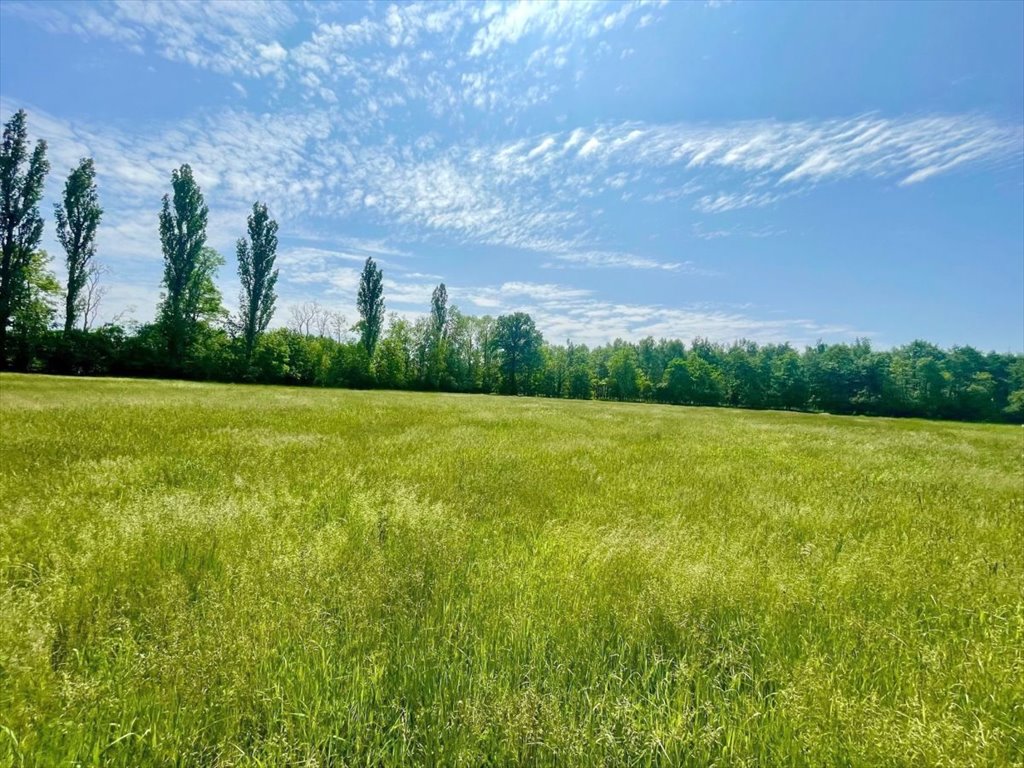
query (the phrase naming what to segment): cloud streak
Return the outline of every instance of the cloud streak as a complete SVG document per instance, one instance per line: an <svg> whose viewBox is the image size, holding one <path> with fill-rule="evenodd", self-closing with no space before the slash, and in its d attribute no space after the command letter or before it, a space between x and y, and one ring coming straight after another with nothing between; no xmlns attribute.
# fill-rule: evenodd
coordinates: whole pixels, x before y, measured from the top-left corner
<svg viewBox="0 0 1024 768"><path fill-rule="evenodd" d="M893 180L900 186L913 185L954 170L1020 163L1024 141L1023 127L976 114L886 118L871 115L823 121L746 121L716 125L684 124L653 125L632 122L546 135L531 139L529 152L511 151L501 156L504 171L530 179L557 173L596 185L598 169L668 169L674 173L669 182L677 186L649 193L646 199L653 201L683 197L685 183L732 182L740 188L701 197L692 204L696 210L709 213L769 205L814 184L860 177ZM559 145L561 152L546 151Z"/></svg>

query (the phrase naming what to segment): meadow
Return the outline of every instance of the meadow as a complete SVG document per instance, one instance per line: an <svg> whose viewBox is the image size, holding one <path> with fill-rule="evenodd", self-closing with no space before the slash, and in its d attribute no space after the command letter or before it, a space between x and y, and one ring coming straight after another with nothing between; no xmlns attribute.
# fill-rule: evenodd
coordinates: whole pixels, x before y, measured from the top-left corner
<svg viewBox="0 0 1024 768"><path fill-rule="evenodd" d="M0 396L0 766L770 765L1024 765L1024 429L1008 426L579 401L2 375Z"/></svg>

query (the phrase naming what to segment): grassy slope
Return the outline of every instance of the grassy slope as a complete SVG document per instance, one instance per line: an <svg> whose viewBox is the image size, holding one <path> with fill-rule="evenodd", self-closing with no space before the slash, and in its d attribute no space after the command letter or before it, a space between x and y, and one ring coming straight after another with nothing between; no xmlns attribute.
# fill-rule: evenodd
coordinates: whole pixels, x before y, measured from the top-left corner
<svg viewBox="0 0 1024 768"><path fill-rule="evenodd" d="M529 399L4 376L0 380L0 760L43 765L255 764L464 765L499 764L1022 764L1024 751L1024 432L1014 427Z"/></svg>

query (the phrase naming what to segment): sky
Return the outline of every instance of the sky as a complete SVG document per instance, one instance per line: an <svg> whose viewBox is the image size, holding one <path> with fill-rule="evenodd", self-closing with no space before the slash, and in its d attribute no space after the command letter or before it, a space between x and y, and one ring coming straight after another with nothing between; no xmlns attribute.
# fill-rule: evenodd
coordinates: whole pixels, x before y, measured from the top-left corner
<svg viewBox="0 0 1024 768"><path fill-rule="evenodd" d="M254 200L265 201L280 227L277 325L286 323L291 306L314 300L356 322L355 297L362 263L372 256L384 269L387 309L409 318L427 311L432 288L443 280L453 303L469 315L530 311L548 341L598 343L649 336L808 344L865 338L880 349L922 338L946 346L968 344L987 350L1024 352L1024 3L625 2L507 3L23 2L0 2L0 119L24 107L32 139L47 139L52 170L46 184L44 248L60 262L51 213L71 169L83 155L95 158L103 213L96 259L108 269L101 319L151 321L163 274L157 215L174 167L190 163L210 208L208 239L226 260L217 280L228 306L238 305L235 248Z"/></svg>

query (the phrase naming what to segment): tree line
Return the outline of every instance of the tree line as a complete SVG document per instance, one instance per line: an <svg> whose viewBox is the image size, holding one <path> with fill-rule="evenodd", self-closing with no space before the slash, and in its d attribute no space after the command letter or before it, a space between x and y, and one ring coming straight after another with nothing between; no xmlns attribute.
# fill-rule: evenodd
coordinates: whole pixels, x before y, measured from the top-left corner
<svg viewBox="0 0 1024 768"><path fill-rule="evenodd" d="M623 341L594 346L546 343L529 314L518 312L497 317L464 315L449 299L443 282L433 290L429 314L413 321L386 312L382 271L372 258L365 261L356 300L360 320L353 325L314 302L293 307L287 327L267 330L276 310L278 226L263 203L255 201L236 252L241 289L237 314L226 312L215 278L225 259L206 243L208 207L188 164L174 170L157 219L165 269L155 321L146 324L111 322L94 328L105 269L95 261L97 231L102 219L93 160L85 157L69 175L54 214L57 238L64 252L67 280L61 287L39 245L45 224L38 208L49 167L44 140L29 147L26 113L18 110L5 125L0 160L0 364L9 369L83 375L174 376L206 380L338 387L406 389L813 411L1024 423L1024 354L982 353L968 345L945 350L921 340L892 350L874 350L865 339L849 344L818 344L800 351L787 344L758 344L744 340L723 346L698 337L688 345L674 339Z"/></svg>

